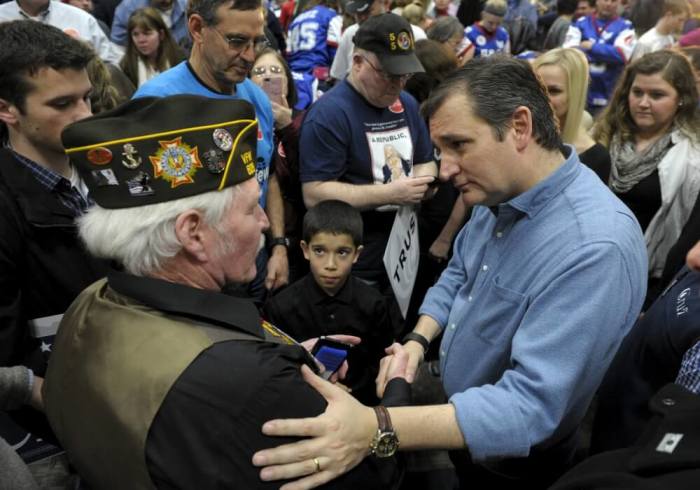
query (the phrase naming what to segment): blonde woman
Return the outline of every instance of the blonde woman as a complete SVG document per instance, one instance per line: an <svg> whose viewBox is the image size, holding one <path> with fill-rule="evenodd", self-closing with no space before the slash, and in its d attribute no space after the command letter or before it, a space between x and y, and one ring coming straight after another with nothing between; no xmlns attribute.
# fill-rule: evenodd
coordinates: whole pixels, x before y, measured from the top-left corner
<svg viewBox="0 0 700 490"><path fill-rule="evenodd" d="M588 63L584 54L579 50L572 48L559 48L544 53L534 61L533 66L547 89L550 102L559 121L559 126L563 141L575 148L581 161L592 169L607 185L611 165L609 153L604 146L595 142L588 134L583 123L588 85Z"/></svg>

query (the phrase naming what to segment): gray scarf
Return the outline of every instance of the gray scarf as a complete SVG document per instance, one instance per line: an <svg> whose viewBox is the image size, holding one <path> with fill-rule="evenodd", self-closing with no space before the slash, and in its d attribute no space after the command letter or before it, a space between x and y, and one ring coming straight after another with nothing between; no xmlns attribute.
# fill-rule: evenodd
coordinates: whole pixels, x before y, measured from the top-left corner
<svg viewBox="0 0 700 490"><path fill-rule="evenodd" d="M619 134L613 136L610 146L610 153L612 164L609 185L612 190L617 193L626 193L639 182L653 172L672 145L671 138L672 130L669 130L666 134L639 154L635 150L634 141L621 142Z"/></svg>

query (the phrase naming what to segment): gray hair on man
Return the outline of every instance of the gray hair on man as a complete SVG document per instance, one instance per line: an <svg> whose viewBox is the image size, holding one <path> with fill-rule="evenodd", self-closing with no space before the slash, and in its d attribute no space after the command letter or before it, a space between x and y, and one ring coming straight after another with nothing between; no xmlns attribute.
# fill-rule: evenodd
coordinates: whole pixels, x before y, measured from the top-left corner
<svg viewBox="0 0 700 490"><path fill-rule="evenodd" d="M136 207L116 209L108 209L95 205L83 216L78 220L79 234L90 253L97 257L117 260L133 275L144 276L161 269L166 261L176 255L183 248L175 233L175 222L178 216L184 212L193 209L199 210L203 214L204 222L221 233L219 227L226 213L233 211L240 186L236 185L220 191L215 191L176 200ZM234 246L222 242L222 247Z"/></svg>

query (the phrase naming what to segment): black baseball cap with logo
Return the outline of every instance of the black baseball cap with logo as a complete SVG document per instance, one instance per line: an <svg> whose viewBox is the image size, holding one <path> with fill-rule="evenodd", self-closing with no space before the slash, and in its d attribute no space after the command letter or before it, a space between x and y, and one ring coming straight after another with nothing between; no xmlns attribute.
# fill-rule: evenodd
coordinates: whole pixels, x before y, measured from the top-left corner
<svg viewBox="0 0 700 490"><path fill-rule="evenodd" d="M386 13L370 18L361 25L353 39L354 46L374 53L380 61L383 70L392 75L403 75L425 71L414 52L414 40L411 25L402 17L392 13Z"/></svg>

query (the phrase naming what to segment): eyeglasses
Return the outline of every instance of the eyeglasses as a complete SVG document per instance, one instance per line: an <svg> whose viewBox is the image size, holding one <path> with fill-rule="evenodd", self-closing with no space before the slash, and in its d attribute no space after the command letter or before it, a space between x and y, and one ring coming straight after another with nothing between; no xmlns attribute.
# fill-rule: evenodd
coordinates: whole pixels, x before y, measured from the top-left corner
<svg viewBox="0 0 700 490"><path fill-rule="evenodd" d="M403 83L407 82L414 74L412 73L401 75L393 75L389 74L383 70L377 68L368 58L363 55L359 56L366 61L379 76L383 79L387 81L399 81Z"/></svg>
<svg viewBox="0 0 700 490"><path fill-rule="evenodd" d="M271 74L284 74L282 67L275 65L271 65L269 66L257 66L252 69L252 74L256 76L264 76L269 68Z"/></svg>
<svg viewBox="0 0 700 490"><path fill-rule="evenodd" d="M237 52L243 52L249 48L247 47L253 47L255 52L259 52L269 46L269 42L265 36L255 37L257 38L251 38L235 35L225 35L213 26L208 26L218 34L228 45L231 50Z"/></svg>

